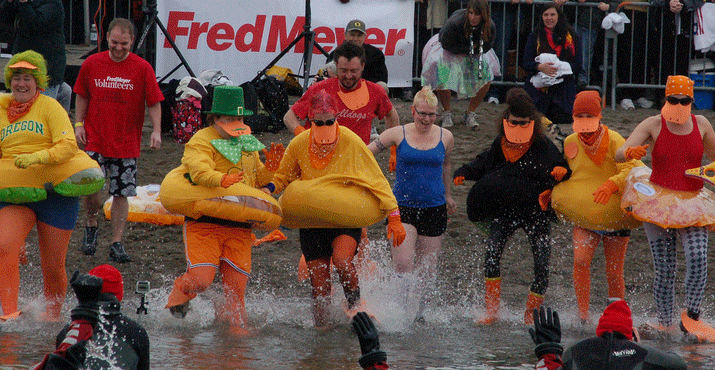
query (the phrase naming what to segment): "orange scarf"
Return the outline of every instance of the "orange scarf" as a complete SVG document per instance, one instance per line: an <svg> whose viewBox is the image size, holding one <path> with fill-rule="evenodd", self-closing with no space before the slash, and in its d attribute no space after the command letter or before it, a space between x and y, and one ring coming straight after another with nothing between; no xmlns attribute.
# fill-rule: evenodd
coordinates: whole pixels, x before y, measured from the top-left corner
<svg viewBox="0 0 715 370"><path fill-rule="evenodd" d="M323 169L328 165L334 155L336 147L339 141L340 133L340 128L339 125L336 129L336 139L333 143L327 144L318 144L314 142L312 129L309 135L309 157L311 166L316 169ZM338 125L337 121L334 125Z"/></svg>
<svg viewBox="0 0 715 370"><path fill-rule="evenodd" d="M571 50L571 54L575 56L575 48L571 34L567 32L564 45L556 45L553 39L553 31L547 28L545 28L547 39L549 45L555 52L559 58L561 53L564 47Z"/></svg>
<svg viewBox="0 0 715 370"><path fill-rule="evenodd" d="M532 135L530 142L515 144L517 143L512 143L506 140L506 137L502 137L501 144L502 151L505 159L511 163L515 162L520 158L528 151L534 140Z"/></svg>
<svg viewBox="0 0 715 370"><path fill-rule="evenodd" d="M20 103L13 99L10 104L10 105L7 109L7 114L9 122L12 123L23 116L29 111L33 104L39 96L39 91L37 91L34 97L28 101L24 103Z"/></svg>
<svg viewBox="0 0 715 370"><path fill-rule="evenodd" d="M581 133L578 134L579 140L583 146L588 157L598 166L602 164L609 149L609 136L607 127L600 123L599 129L587 138Z"/></svg>

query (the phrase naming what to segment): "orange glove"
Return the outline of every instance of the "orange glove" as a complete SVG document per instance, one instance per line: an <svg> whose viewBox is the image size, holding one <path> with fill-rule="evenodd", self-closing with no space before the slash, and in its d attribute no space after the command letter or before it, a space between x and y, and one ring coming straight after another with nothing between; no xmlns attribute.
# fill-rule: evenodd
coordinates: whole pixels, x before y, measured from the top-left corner
<svg viewBox="0 0 715 370"><path fill-rule="evenodd" d="M396 155L396 146L394 145L390 147L390 151L389 166L389 172L395 172L396 168L396 160L397 162Z"/></svg>
<svg viewBox="0 0 715 370"><path fill-rule="evenodd" d="M648 144L634 147L630 147L625 150L625 158L628 160L634 159L639 160L644 156L645 156L647 152Z"/></svg>
<svg viewBox="0 0 715 370"><path fill-rule="evenodd" d="M453 179L453 183L456 185L463 185L465 178L464 176L458 176Z"/></svg>
<svg viewBox="0 0 715 370"><path fill-rule="evenodd" d="M556 166L550 173L553 178L557 181L561 181L568 171L567 169L561 166Z"/></svg>
<svg viewBox="0 0 715 370"><path fill-rule="evenodd" d="M593 193L594 197L594 202L605 205L609 200L612 194L616 193L620 190L618 186L611 180L607 180Z"/></svg>
<svg viewBox="0 0 715 370"><path fill-rule="evenodd" d="M406 232L403 225L402 225L400 216L399 209L395 209L394 211L389 214L388 218L387 235L388 239L392 239L392 243L393 247L397 247L401 245L404 241L406 237Z"/></svg>
<svg viewBox="0 0 715 370"><path fill-rule="evenodd" d="M231 174L226 174L222 177L221 181L220 186L224 188L227 188L236 183L241 181L243 178L243 171L240 171L242 172Z"/></svg>
<svg viewBox="0 0 715 370"><path fill-rule="evenodd" d="M551 201L552 190L548 189L539 194L539 204L542 211L546 211L550 205Z"/></svg>
<svg viewBox="0 0 715 370"><path fill-rule="evenodd" d="M268 151L264 148L262 151L266 157L265 164L266 167L269 171L274 172L278 169L279 166L285 151L283 144L279 144L271 143L270 151Z"/></svg>
<svg viewBox="0 0 715 370"><path fill-rule="evenodd" d="M307 130L302 126L300 125L296 127L294 131L294 135L297 136L301 133Z"/></svg>

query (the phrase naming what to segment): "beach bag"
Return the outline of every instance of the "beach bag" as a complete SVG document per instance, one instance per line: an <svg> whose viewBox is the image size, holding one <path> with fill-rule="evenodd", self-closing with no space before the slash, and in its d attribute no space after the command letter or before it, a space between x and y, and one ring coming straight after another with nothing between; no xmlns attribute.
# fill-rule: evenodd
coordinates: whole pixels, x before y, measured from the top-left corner
<svg viewBox="0 0 715 370"><path fill-rule="evenodd" d="M283 82L279 81L274 77L270 76L266 76L266 77L256 82L255 83L255 89L259 100L265 109L273 118L273 129L268 131L277 132L284 128L283 119L284 115L288 112L289 108L288 93Z"/></svg>
<svg viewBox="0 0 715 370"><path fill-rule="evenodd" d="M277 66L275 65L266 71L266 76L270 76L275 77L278 81L283 82L287 92L293 95L302 95L303 92L302 87L296 78L292 70L289 68Z"/></svg>
<svg viewBox="0 0 715 370"><path fill-rule="evenodd" d="M193 97L184 100L176 101L171 108L172 124L172 133L173 137L177 143L183 144L187 143L198 130L204 127L202 119L201 106L201 100Z"/></svg>

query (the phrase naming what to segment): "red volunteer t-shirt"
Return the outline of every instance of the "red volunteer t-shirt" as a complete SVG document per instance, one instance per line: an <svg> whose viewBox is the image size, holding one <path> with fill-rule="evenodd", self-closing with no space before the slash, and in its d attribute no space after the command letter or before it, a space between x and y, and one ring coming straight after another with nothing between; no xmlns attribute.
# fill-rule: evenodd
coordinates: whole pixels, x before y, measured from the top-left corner
<svg viewBox="0 0 715 370"><path fill-rule="evenodd" d="M137 158L140 153L141 134L145 116L145 106L151 106L163 100L163 96L158 85L154 71L146 60L132 53L122 62L116 62L111 59L108 50L88 57L82 65L74 87L74 92L89 100L84 122L87 140L86 151L95 151L106 157L115 158Z"/></svg>
<svg viewBox="0 0 715 370"><path fill-rule="evenodd" d="M338 121L342 127L347 127L359 136L365 144L369 144L372 122L375 117L382 119L392 110L393 106L384 89L375 83L361 79L356 88L350 91L343 90L337 78L330 78L310 86L306 92L290 109L301 119L306 119L310 108L310 97L321 90L324 90L335 98L338 109L336 116ZM310 128L310 122L306 122L305 129ZM357 109L352 110L349 106Z"/></svg>

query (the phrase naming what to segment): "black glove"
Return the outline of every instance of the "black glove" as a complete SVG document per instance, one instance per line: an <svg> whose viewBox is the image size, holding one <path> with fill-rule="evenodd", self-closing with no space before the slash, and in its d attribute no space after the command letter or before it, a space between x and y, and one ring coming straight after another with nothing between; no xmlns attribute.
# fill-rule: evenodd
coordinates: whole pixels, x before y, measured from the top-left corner
<svg viewBox="0 0 715 370"><path fill-rule="evenodd" d="M73 321L79 319L85 319L93 324L97 323L98 315L98 300L102 290L103 280L99 277L87 274L81 274L76 270L70 281L70 284L75 293L79 302L78 306L71 311L71 318Z"/></svg>
<svg viewBox="0 0 715 370"><path fill-rule="evenodd" d="M537 358L545 354L555 354L560 356L563 352L563 348L560 344L561 334L560 320L557 312L553 311L549 308L545 309L542 307L533 310L534 328L530 328L529 332L536 346L535 350Z"/></svg>
<svg viewBox="0 0 715 370"><path fill-rule="evenodd" d="M358 312L353 318L352 326L358 337L360 344L362 356L359 360L361 367L366 368L379 362L386 362L387 357L385 351L380 351L379 336L378 332L368 314L364 312Z"/></svg>

